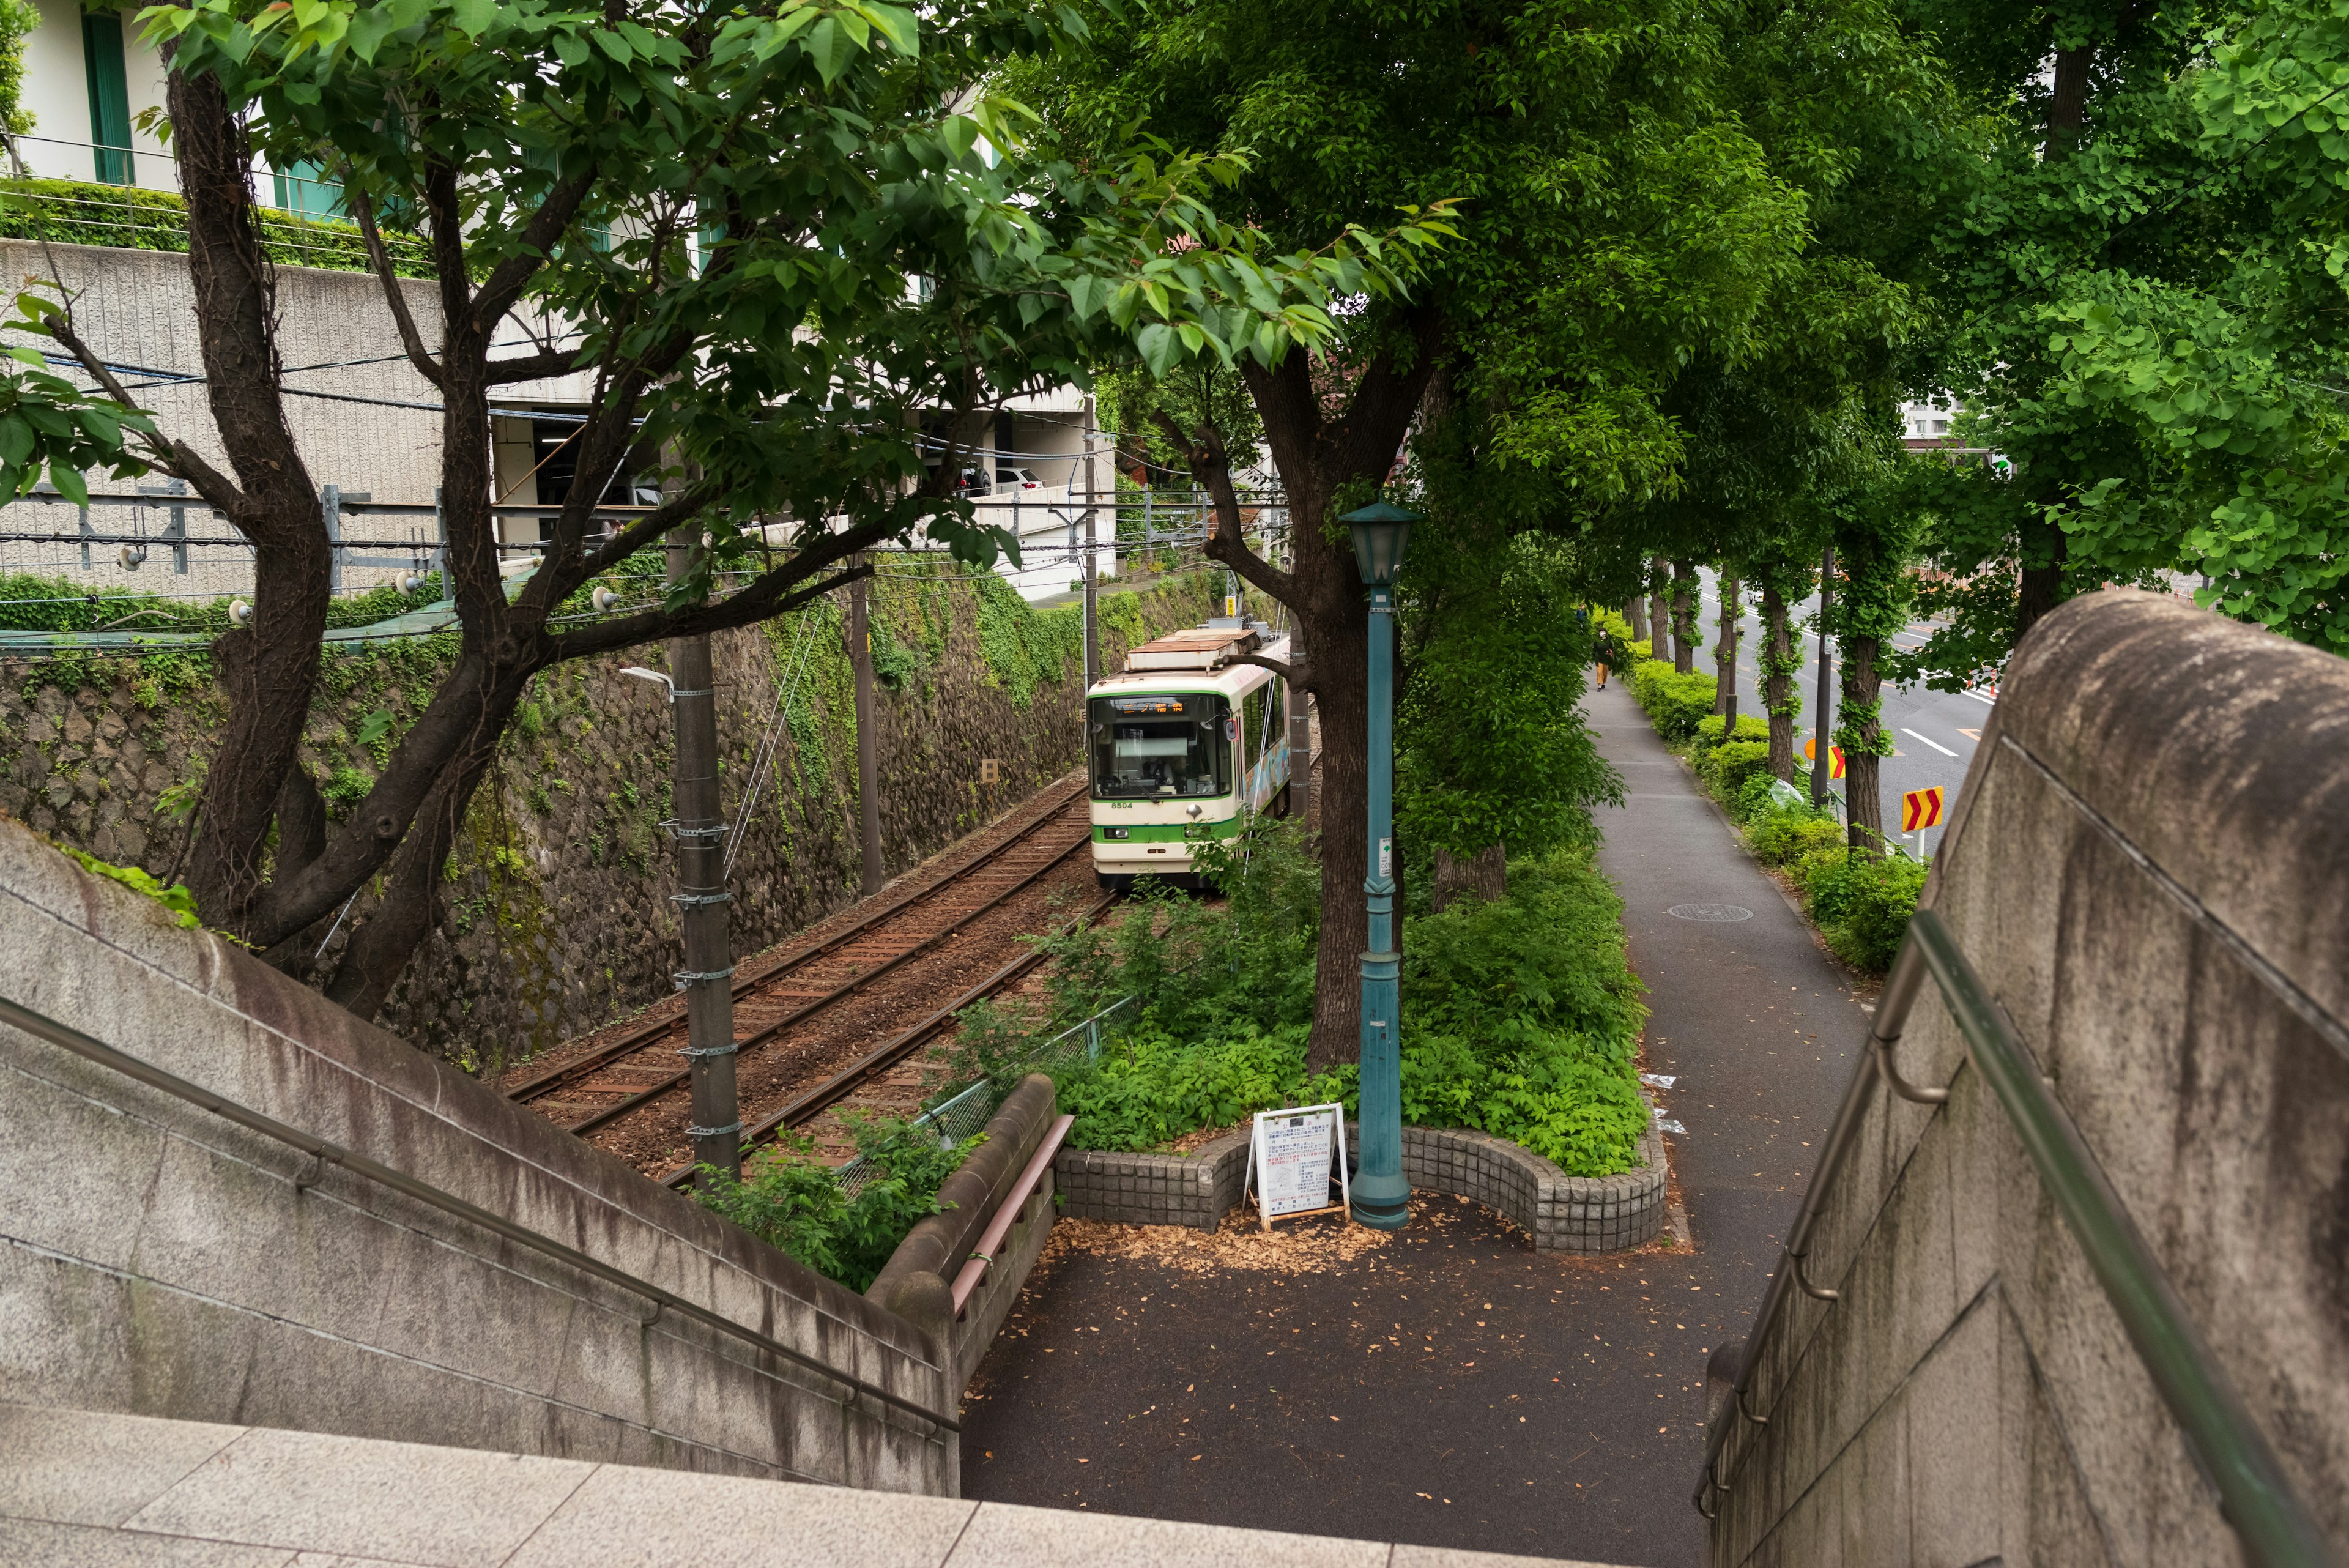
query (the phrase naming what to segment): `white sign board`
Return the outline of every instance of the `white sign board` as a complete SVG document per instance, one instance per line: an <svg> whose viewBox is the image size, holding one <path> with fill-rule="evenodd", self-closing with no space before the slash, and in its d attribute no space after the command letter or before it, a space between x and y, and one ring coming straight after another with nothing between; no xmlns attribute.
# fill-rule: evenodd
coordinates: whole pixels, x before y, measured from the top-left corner
<svg viewBox="0 0 2349 1568"><path fill-rule="evenodd" d="M1273 1220L1350 1207L1350 1185L1346 1168L1342 1106L1331 1104L1256 1113L1252 1130L1247 1185L1256 1194L1261 1223L1268 1229ZM1337 1205L1330 1202L1330 1184L1334 1168L1341 1198Z"/></svg>

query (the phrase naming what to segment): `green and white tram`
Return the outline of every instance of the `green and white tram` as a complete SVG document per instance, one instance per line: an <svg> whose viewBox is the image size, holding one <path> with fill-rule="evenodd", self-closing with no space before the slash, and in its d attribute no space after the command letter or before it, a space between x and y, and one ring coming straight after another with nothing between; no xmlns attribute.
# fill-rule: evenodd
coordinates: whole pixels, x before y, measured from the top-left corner
<svg viewBox="0 0 2349 1568"><path fill-rule="evenodd" d="M1101 680L1088 691L1087 712L1092 857L1098 879L1106 888L1127 887L1137 874L1154 874L1183 886L1199 886L1190 857L1197 843L1235 836L1252 813L1286 814L1290 779L1289 696L1285 682L1261 666L1232 663L1233 657L1249 652L1285 660L1288 638L1227 624L1183 630L1133 649L1125 672Z"/></svg>

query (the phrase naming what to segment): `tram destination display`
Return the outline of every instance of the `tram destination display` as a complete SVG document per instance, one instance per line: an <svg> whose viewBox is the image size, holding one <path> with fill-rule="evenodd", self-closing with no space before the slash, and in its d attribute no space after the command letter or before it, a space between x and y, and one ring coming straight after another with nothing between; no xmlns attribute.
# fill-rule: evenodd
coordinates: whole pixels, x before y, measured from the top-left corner
<svg viewBox="0 0 2349 1568"><path fill-rule="evenodd" d="M1245 1189L1255 1194L1262 1229L1268 1230L1275 1220L1350 1210L1350 1182L1346 1165L1342 1106L1333 1104L1259 1112L1254 1116ZM1333 1205L1330 1192L1333 1169L1340 1194Z"/></svg>

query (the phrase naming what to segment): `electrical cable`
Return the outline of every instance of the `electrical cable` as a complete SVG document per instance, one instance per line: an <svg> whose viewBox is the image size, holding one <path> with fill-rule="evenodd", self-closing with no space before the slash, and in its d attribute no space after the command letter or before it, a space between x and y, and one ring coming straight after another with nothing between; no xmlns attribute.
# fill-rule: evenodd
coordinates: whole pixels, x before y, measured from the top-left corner
<svg viewBox="0 0 2349 1568"><path fill-rule="evenodd" d="M798 633L798 659L780 693L750 774L750 784L740 805L730 836L721 877L729 877L761 791L769 765L777 760L781 738L786 727L789 705L813 645L812 636L817 618L812 610L802 610Z"/></svg>

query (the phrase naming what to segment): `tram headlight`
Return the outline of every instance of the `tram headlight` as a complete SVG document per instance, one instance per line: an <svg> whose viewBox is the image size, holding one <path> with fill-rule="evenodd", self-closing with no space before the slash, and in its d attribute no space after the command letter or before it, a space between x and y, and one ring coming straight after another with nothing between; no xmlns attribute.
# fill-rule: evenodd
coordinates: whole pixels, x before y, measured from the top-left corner
<svg viewBox="0 0 2349 1568"><path fill-rule="evenodd" d="M1114 826L1102 829L1104 838L1108 840L1126 840L1131 838L1131 827Z"/></svg>

